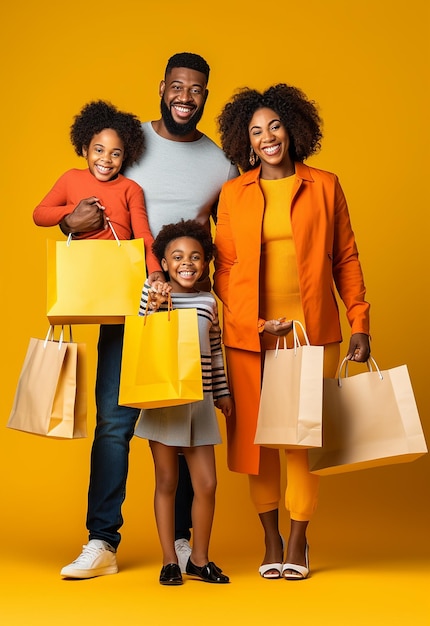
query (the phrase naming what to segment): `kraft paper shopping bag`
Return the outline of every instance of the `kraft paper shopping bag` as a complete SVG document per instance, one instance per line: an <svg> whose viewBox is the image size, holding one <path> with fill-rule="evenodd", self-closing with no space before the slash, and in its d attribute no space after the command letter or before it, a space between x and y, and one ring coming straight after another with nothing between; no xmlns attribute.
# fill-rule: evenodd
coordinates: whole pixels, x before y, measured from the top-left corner
<svg viewBox="0 0 430 626"><path fill-rule="evenodd" d="M338 379L324 379L323 398L323 445L321 449L308 451L310 471L320 475L327 475L347 472L391 464L413 461L427 452L427 448L407 367L404 365L381 371L372 357L368 362L369 371L364 372L348 377L347 367L348 363L345 358L339 369ZM345 367L345 377L340 376Z"/></svg>
<svg viewBox="0 0 430 626"><path fill-rule="evenodd" d="M73 324L115 324L124 323L125 316L137 314L139 308L141 292L146 276L144 246L143 239L127 240L73 240L69 238L67 242L48 240L47 247L47 316L52 325Z"/></svg>
<svg viewBox="0 0 430 626"><path fill-rule="evenodd" d="M293 348L287 348L284 337L284 349L279 349L279 338L275 350L266 350L258 420L254 443L264 446L276 448L315 447L322 446L322 410L323 346L311 346L303 326L295 320L293 326L294 344ZM297 335L297 326L301 327L305 342L302 346Z"/></svg>
<svg viewBox="0 0 430 626"><path fill-rule="evenodd" d="M54 329L51 327L45 340L31 338L19 379L14 400L7 427L25 432L49 437L69 439L87 437L86 419L87 413L86 348L85 344L63 341L63 332L59 341L54 341L53 336Z"/></svg>
<svg viewBox="0 0 430 626"><path fill-rule="evenodd" d="M202 400L203 394L200 349L197 315L197 309L180 309L176 310L161 311L144 316L130 316L126 318L122 359L119 398L119 404L141 408L150 408L179 405Z"/></svg>

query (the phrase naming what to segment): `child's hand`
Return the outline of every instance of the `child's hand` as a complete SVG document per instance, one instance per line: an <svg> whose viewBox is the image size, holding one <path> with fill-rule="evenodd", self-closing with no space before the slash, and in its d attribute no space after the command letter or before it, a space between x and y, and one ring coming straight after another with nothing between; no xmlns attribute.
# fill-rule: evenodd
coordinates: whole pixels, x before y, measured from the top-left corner
<svg viewBox="0 0 430 626"><path fill-rule="evenodd" d="M169 283L159 279L157 279L152 282L149 289L149 294L153 293L162 295L167 297L168 293L172 292L172 287Z"/></svg>
<svg viewBox="0 0 430 626"><path fill-rule="evenodd" d="M152 282L152 283L150 288L148 292L148 298L149 308L155 311L159 309L161 304L168 300L168 294L172 288L170 284L166 282L160 280L156 280Z"/></svg>
<svg viewBox="0 0 430 626"><path fill-rule="evenodd" d="M226 418L228 418L231 416L233 408L233 401L231 397L230 396L226 396L218 399L214 402L215 406L220 409Z"/></svg>

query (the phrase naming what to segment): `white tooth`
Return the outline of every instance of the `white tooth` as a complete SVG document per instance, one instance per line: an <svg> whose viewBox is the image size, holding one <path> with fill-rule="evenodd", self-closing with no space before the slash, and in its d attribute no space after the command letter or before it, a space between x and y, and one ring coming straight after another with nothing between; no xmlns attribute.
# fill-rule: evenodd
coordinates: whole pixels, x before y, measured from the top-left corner
<svg viewBox="0 0 430 626"><path fill-rule="evenodd" d="M280 146L276 146L272 147L264 148L264 150L267 154L271 154L277 151L279 147Z"/></svg>

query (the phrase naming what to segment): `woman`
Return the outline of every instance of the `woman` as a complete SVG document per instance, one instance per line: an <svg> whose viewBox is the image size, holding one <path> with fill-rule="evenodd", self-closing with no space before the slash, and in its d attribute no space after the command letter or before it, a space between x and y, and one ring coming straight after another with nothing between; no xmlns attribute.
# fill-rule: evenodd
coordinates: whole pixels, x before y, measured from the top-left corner
<svg viewBox="0 0 430 626"><path fill-rule="evenodd" d="M214 290L223 302L224 338L230 386L235 404L234 414L227 422L229 469L249 474L250 493L265 533L265 554L259 572L265 578L305 579L309 573L308 550L306 530L317 503L318 477L309 472L307 451L303 449L286 450L287 470L287 488L284 502L290 514L290 532L285 558L283 540L278 529L278 512L280 497L280 456L278 450L261 447L254 443L258 412L264 351L274 347L277 337L288 335L294 318L304 323L311 345L324 345L324 376L334 377L339 362L341 331L334 284L345 306L352 333L346 358L364 363L369 357L369 305L365 300L365 290L362 273L344 194L335 175L303 164L304 160L319 150L322 136L320 119L315 105L297 88L279 83L263 93L246 88L237 93L225 107L218 119L222 146L228 157L239 166L244 174L223 186L220 198L215 242L217 250Z"/></svg>

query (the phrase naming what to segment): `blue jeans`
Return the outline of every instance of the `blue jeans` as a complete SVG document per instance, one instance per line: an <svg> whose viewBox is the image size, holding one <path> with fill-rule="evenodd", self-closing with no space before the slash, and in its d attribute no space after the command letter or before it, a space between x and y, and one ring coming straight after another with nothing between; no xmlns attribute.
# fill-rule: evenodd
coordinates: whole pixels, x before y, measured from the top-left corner
<svg viewBox="0 0 430 626"><path fill-rule="evenodd" d="M139 415L139 409L118 405L118 399L124 325L101 325L98 346L98 361L96 383L96 403L97 407L96 426L91 456L91 469L88 499L87 525L90 539L103 539L116 549L122 537L118 531L123 522L121 511L122 504L125 498L128 471L129 443L133 435L135 425Z"/></svg>
<svg viewBox="0 0 430 626"><path fill-rule="evenodd" d="M140 410L118 405L118 401L124 325L101 325L98 346L98 361L96 383L96 402L97 408L96 427L91 456L91 470L88 497L87 528L89 532L89 539L101 539L107 541L113 548L117 548L121 539L119 530L123 523L121 509L126 493L126 483L128 472L129 446ZM176 515L180 526L190 517L192 494L191 499L180 496ZM188 472L180 472L179 482L190 481ZM186 486L179 493L190 493ZM184 529L183 537L188 530Z"/></svg>

